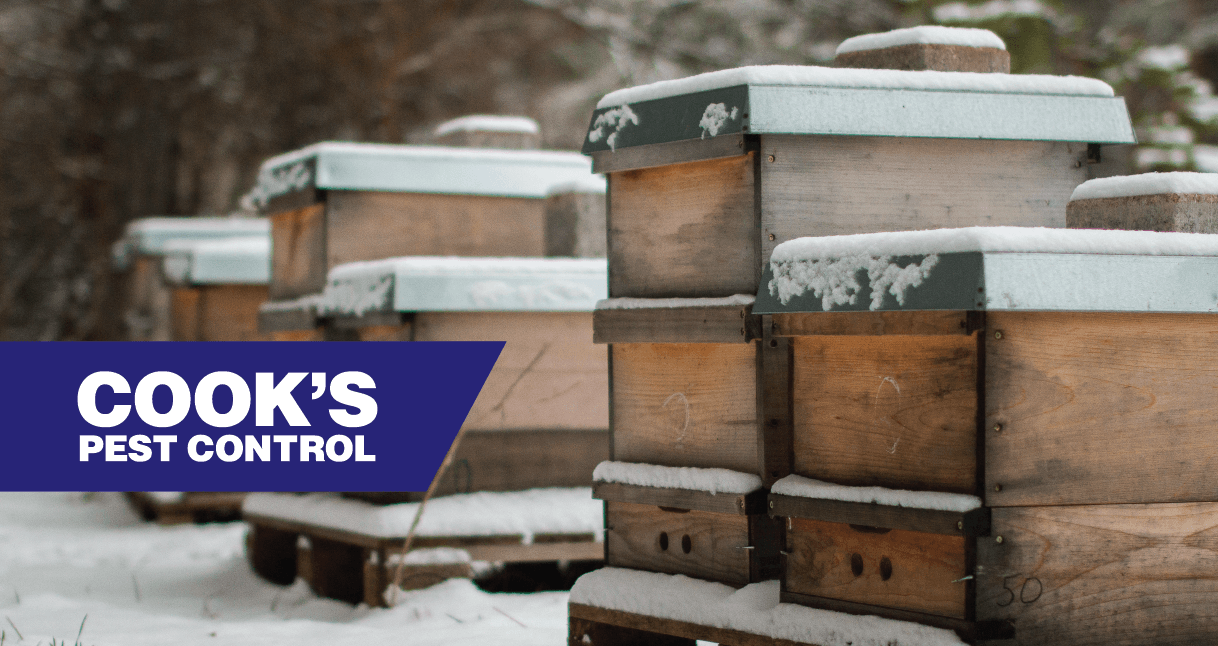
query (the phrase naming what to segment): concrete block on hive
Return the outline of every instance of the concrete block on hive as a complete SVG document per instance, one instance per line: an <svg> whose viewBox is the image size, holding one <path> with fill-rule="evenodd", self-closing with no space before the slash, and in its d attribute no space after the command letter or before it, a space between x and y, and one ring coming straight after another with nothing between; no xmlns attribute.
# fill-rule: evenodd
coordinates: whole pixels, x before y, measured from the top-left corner
<svg viewBox="0 0 1218 646"><path fill-rule="evenodd" d="M1150 173L1141 175L1095 179L1082 184L1075 190L1067 207L1067 225L1071 228L1139 230L1146 231L1204 233L1218 233L1218 177L1211 173Z"/></svg>
<svg viewBox="0 0 1218 646"><path fill-rule="evenodd" d="M920 26L859 36L844 40L836 51L835 62L839 67L905 70L923 70L990 73L1010 73L1010 56L1002 40L994 33L984 29L956 28L937 26Z"/></svg>
<svg viewBox="0 0 1218 646"><path fill-rule="evenodd" d="M1125 105L1105 83L1090 79L1006 74L920 73L908 71L765 66L721 71L614 92L603 98L593 116L583 150L593 157L595 171L608 174L610 297L716 297L755 292L774 246L794 237L978 225L1065 226L1065 207L1072 190L1085 180L1089 154L1097 145L1133 142L1134 136Z"/></svg>
<svg viewBox="0 0 1218 646"><path fill-rule="evenodd" d="M499 115L469 115L447 121L437 126L433 133L433 144L444 146L483 148L522 149L536 149L540 147L541 141L540 129L536 121L528 117Z"/></svg>

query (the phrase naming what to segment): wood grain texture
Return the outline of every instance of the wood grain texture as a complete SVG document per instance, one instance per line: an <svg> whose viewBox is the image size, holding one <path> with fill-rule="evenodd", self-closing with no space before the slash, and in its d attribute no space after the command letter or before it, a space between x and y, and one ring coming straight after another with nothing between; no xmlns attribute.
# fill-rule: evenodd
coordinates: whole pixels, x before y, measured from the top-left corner
<svg viewBox="0 0 1218 646"><path fill-rule="evenodd" d="M350 262L414 255L463 256L542 256L544 252L544 200L527 198L360 191L332 191L327 194L326 233L327 269Z"/></svg>
<svg viewBox="0 0 1218 646"><path fill-rule="evenodd" d="M545 201L545 230L544 235L545 255L549 257L571 257L606 258L607 223L606 218L606 196L600 193L566 192L549 195Z"/></svg>
<svg viewBox="0 0 1218 646"><path fill-rule="evenodd" d="M698 344L614 344L613 349L613 460L674 466L717 467L748 473L758 473L760 464L758 455L756 345Z"/></svg>
<svg viewBox="0 0 1218 646"><path fill-rule="evenodd" d="M990 525L988 508L983 507L967 512L958 512L900 507L894 506L770 494L769 513L775 516L800 518L881 528L908 530L918 532L962 536L988 535Z"/></svg>
<svg viewBox="0 0 1218 646"><path fill-rule="evenodd" d="M274 331L269 333L271 341L319 341L323 340L323 330L319 329L313 329L309 330L296 330Z"/></svg>
<svg viewBox="0 0 1218 646"><path fill-rule="evenodd" d="M606 565L673 574L679 574L741 586L750 583L750 559L748 517L732 514L721 514L692 510L672 510L655 506L612 501L606 503Z"/></svg>
<svg viewBox="0 0 1218 646"><path fill-rule="evenodd" d="M1065 209L1074 187L1086 180L1086 145L1078 143L917 138L763 135L761 143L762 261L767 261L776 244L798 237L957 227L1003 225L1065 227Z"/></svg>
<svg viewBox="0 0 1218 646"><path fill-rule="evenodd" d="M807 519L789 519L787 531L787 562L785 588L791 592L962 619L967 618L966 584L958 580L968 574L965 538L895 529L881 530Z"/></svg>
<svg viewBox="0 0 1218 646"><path fill-rule="evenodd" d="M990 313L987 320L986 363L986 500L993 506L1218 501L1218 486L1211 475L1218 458L1214 430L1218 425L1218 318L1206 314L1023 313Z"/></svg>
<svg viewBox="0 0 1218 646"><path fill-rule="evenodd" d="M470 430L523 429L608 429L608 375L606 346L592 344L592 312L471 312L466 313L420 313L416 315L414 337L417 341L478 340L498 340L508 342L464 423Z"/></svg>
<svg viewBox="0 0 1218 646"><path fill-rule="evenodd" d="M751 315L751 306L715 306L701 307L615 309L599 309L594 312L594 343L748 343L761 336L759 317Z"/></svg>
<svg viewBox="0 0 1218 646"><path fill-rule="evenodd" d="M326 243L326 204L320 203L293 210L270 214L272 244L271 259L270 298L277 300L285 300L321 292L325 285L327 270L325 263Z"/></svg>
<svg viewBox="0 0 1218 646"><path fill-rule="evenodd" d="M357 328L357 333L359 341L409 341L413 340L413 326L411 322L406 322L398 325L376 325Z"/></svg>
<svg viewBox="0 0 1218 646"><path fill-rule="evenodd" d="M801 646L795 642L731 629L720 628L682 621L570 603L568 646L692 646L698 641L734 646Z"/></svg>
<svg viewBox="0 0 1218 646"><path fill-rule="evenodd" d="M978 551L977 619L1009 619L1014 623L1016 641L1001 644L1126 645L1143 644L1198 645L1218 642L1218 520L1218 503L1036 507L993 509L994 534L1003 536L1003 542L981 540Z"/></svg>
<svg viewBox="0 0 1218 646"><path fill-rule="evenodd" d="M173 289L171 295L171 310L170 314L171 340L176 341L194 341L201 340L199 328L200 318L200 288L179 287Z"/></svg>
<svg viewBox="0 0 1218 646"><path fill-rule="evenodd" d="M842 336L912 335L918 336L935 335L969 335L979 326L977 313L948 311L890 311L886 312L829 312L807 313L781 313L773 315L773 336L811 336L815 335Z"/></svg>
<svg viewBox="0 0 1218 646"><path fill-rule="evenodd" d="M609 288L610 297L721 297L739 293L756 294L760 267L756 252L756 229L754 209L754 154L609 174L610 219L608 236Z"/></svg>
<svg viewBox="0 0 1218 646"><path fill-rule="evenodd" d="M849 485L976 494L976 461L977 361L975 336L900 337L892 336L833 337L798 337L794 338L793 399L795 425L793 447L795 472L804 476Z"/></svg>
<svg viewBox="0 0 1218 646"><path fill-rule="evenodd" d="M518 491L542 487L586 487L592 485L592 473L598 463L609 459L608 430L512 430L508 431L470 431L465 435L447 472L443 473L436 493L440 495L478 491Z"/></svg>
<svg viewBox="0 0 1218 646"><path fill-rule="evenodd" d="M268 299L268 287L263 285L217 285L200 287L199 307L198 340L209 341L255 341L270 340L270 334L259 333L258 318L258 307Z"/></svg>
<svg viewBox="0 0 1218 646"><path fill-rule="evenodd" d="M712 512L716 513L744 515L765 513L766 505L766 492L760 489L747 494L729 493L712 493L703 491L630 485L619 483L598 482L593 484L593 497L604 500Z"/></svg>
<svg viewBox="0 0 1218 646"><path fill-rule="evenodd" d="M758 443L761 476L765 486L769 487L782 478L791 474L793 464L794 410L792 400L793 389L792 368L794 357L791 339L772 336L773 320L769 315L761 317L763 334L757 352Z"/></svg>

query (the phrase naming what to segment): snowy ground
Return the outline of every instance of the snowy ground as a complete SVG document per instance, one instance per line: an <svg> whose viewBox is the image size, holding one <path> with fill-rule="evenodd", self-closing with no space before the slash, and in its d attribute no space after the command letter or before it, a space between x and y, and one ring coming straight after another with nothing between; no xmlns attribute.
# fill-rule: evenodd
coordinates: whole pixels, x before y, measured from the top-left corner
<svg viewBox="0 0 1218 646"><path fill-rule="evenodd" d="M390 610L356 607L315 597L301 582L287 589L261 581L249 570L243 555L244 524L162 527L140 521L118 494L0 493L0 646L74 643L84 620L80 643L86 646L293 644L297 646L356 644L466 645L501 644L565 644L567 593L488 594L466 580L452 580L425 590L402 593L398 606Z"/></svg>

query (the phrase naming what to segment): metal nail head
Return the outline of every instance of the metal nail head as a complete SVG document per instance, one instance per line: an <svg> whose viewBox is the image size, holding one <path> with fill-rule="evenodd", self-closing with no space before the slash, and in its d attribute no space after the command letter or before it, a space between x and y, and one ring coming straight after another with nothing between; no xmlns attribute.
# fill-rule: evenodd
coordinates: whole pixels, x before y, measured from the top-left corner
<svg viewBox="0 0 1218 646"><path fill-rule="evenodd" d="M776 159L775 155L769 155L768 157L768 161L772 163L776 161Z"/></svg>
<svg viewBox="0 0 1218 646"><path fill-rule="evenodd" d="M999 544L1003 543L1004 538L1000 535L995 537L995 542Z"/></svg>
<svg viewBox="0 0 1218 646"><path fill-rule="evenodd" d="M997 340L1001 340L1003 337L1003 333L1000 331L995 331L994 334L994 338Z"/></svg>
<svg viewBox="0 0 1218 646"><path fill-rule="evenodd" d="M1000 423L995 423L993 427L994 432L1001 432L1003 428L1002 424Z"/></svg>

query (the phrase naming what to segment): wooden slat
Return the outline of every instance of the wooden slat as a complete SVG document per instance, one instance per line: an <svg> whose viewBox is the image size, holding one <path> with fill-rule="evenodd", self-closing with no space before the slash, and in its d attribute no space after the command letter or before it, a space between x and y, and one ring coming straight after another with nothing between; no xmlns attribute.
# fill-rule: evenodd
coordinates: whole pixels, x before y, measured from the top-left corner
<svg viewBox="0 0 1218 646"><path fill-rule="evenodd" d="M602 258L606 257L606 196L600 193L566 192L549 195L545 202L545 219L544 252L547 257L569 257Z"/></svg>
<svg viewBox="0 0 1218 646"><path fill-rule="evenodd" d="M779 594L781 602L855 615L870 615L941 628L954 631L963 639L971 643L977 640L996 639L1010 639L1014 637L1014 628L1006 621L972 621L945 617L923 613L845 601L783 591Z"/></svg>
<svg viewBox="0 0 1218 646"><path fill-rule="evenodd" d="M1208 314L1045 313L988 313L986 348L986 500L993 506L1210 501L1217 500L1212 478L1218 409L1214 404L1218 386L1218 317Z"/></svg>
<svg viewBox="0 0 1218 646"><path fill-rule="evenodd" d="M310 306L297 309L283 310L259 310L258 315L258 328L260 332L274 335L278 333L291 333L292 338L300 335L298 333L308 336L321 335L320 324L314 308ZM319 339L301 339L305 340L321 340Z"/></svg>
<svg viewBox="0 0 1218 646"><path fill-rule="evenodd" d="M877 504L815 499L775 494L770 494L770 514L774 516L801 518L881 528L906 530L927 533L963 536L988 536L990 526L989 509L984 507L967 512L958 512L909 508Z"/></svg>
<svg viewBox="0 0 1218 646"><path fill-rule="evenodd" d="M579 429L600 430L608 428L607 348L591 342L592 312L458 312L454 313L420 313L415 315L414 339L418 341L487 340L507 341L506 345L466 419L465 426L472 430L540 429Z"/></svg>
<svg viewBox="0 0 1218 646"><path fill-rule="evenodd" d="M977 613L978 619L1008 619L1015 625L1016 641L1009 644L1133 645L1138 644L1210 644L1218 642L1218 566L1218 503L1193 503L1189 504L1038 507L993 509L995 539L979 542Z"/></svg>
<svg viewBox="0 0 1218 646"><path fill-rule="evenodd" d="M754 158L751 154L721 159L610 173L610 214L608 251L610 297L724 297L739 293L756 294L759 265L755 247L757 233L754 210Z"/></svg>
<svg viewBox="0 0 1218 646"><path fill-rule="evenodd" d="M319 341L323 340L323 330L319 329L311 329L307 330L293 330L275 331L269 332L270 339L274 341ZM260 318L260 330L264 330L261 317Z"/></svg>
<svg viewBox="0 0 1218 646"><path fill-rule="evenodd" d="M760 462L760 473L767 488L791 473L793 466L794 410L792 399L793 387L792 373L793 353L791 339L775 337L771 333L774 327L772 317L764 315L761 326L763 331L757 354L757 409L758 447Z"/></svg>
<svg viewBox="0 0 1218 646"><path fill-rule="evenodd" d="M270 216L272 241L271 263L270 298L277 300L285 300L321 292L325 286L327 270L325 263L326 235L325 229L326 205L320 203L293 210L274 213Z"/></svg>
<svg viewBox="0 0 1218 646"><path fill-rule="evenodd" d="M614 460L674 466L724 468L755 474L759 469L757 426L756 348L752 345L703 344L614 344L613 393L614 411L613 446Z"/></svg>
<svg viewBox="0 0 1218 646"><path fill-rule="evenodd" d="M528 198L361 191L332 191L327 194L326 233L327 269L352 262L403 256L431 255L438 256L542 256L544 252L544 200Z"/></svg>
<svg viewBox="0 0 1218 646"><path fill-rule="evenodd" d="M172 335L172 341L194 341L201 340L199 335L200 309L200 292L199 288L179 287L172 290L171 299L171 312L170 316Z"/></svg>
<svg viewBox="0 0 1218 646"><path fill-rule="evenodd" d="M604 500L710 512L724 514L748 515L765 513L766 505L766 494L763 489L748 494L730 493L713 494L709 492L667 488L641 486L617 483L598 482L593 484L593 497Z"/></svg>
<svg viewBox="0 0 1218 646"><path fill-rule="evenodd" d="M794 338L794 471L800 475L846 485L976 494L977 354L975 337L962 336L836 336Z"/></svg>
<svg viewBox="0 0 1218 646"><path fill-rule="evenodd" d="M1006 225L1064 227L1066 206L1074 187L1086 180L1086 145L1080 143L919 138L763 135L761 143L762 220L761 225L762 261L768 260L776 244L798 237L973 226Z"/></svg>
<svg viewBox="0 0 1218 646"><path fill-rule="evenodd" d="M515 563L564 561L601 561L604 557L604 544L590 540L537 543L522 545L476 545L465 548L472 560L479 561Z"/></svg>
<svg viewBox="0 0 1218 646"><path fill-rule="evenodd" d="M569 603L570 628L568 642L569 646L632 646L636 644L648 646L693 646L694 640L739 646L799 646L796 642L748 633L742 631L708 626L677 620L601 608L575 603ZM625 629L621 632L605 631L603 625ZM658 636L667 636L673 639L666 639Z"/></svg>
<svg viewBox="0 0 1218 646"><path fill-rule="evenodd" d="M968 572L965 538L897 529L887 530L798 518L788 520L785 589L795 593L962 619L968 618L966 577Z"/></svg>
<svg viewBox="0 0 1218 646"><path fill-rule="evenodd" d="M937 311L889 311L884 312L855 312L781 313L773 315L773 335L778 337L822 335L836 336L911 335L923 336L936 335L969 335L981 325L979 312Z"/></svg>
<svg viewBox="0 0 1218 646"><path fill-rule="evenodd" d="M594 312L594 343L749 343L760 336L760 320L751 314L751 306L715 306L703 307L617 309L599 309Z"/></svg>
<svg viewBox="0 0 1218 646"><path fill-rule="evenodd" d="M748 517L731 514L721 514L692 510L672 510L655 506L620 502L606 502L606 565L691 576L742 586L750 582L750 559Z"/></svg>
<svg viewBox="0 0 1218 646"><path fill-rule="evenodd" d="M199 303L199 340L210 341L253 341L270 340L269 334L259 332L259 306L268 299L268 288L264 285L210 285L199 288L201 292Z"/></svg>
<svg viewBox="0 0 1218 646"><path fill-rule="evenodd" d="M592 153L594 173L611 173L737 156L748 152L746 135L734 135L628 147L609 151L598 151Z"/></svg>

